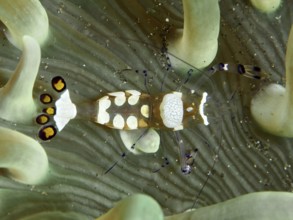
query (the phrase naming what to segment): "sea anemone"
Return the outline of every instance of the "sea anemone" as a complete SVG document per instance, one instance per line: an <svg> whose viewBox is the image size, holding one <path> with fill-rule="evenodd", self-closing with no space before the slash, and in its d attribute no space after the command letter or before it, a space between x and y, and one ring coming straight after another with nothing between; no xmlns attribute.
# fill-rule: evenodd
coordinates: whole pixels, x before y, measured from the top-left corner
<svg viewBox="0 0 293 220"><path fill-rule="evenodd" d="M258 92L252 100L251 105L251 111L253 116L257 122L262 128L271 133L275 135L286 137L293 137L293 122L291 121L293 118L293 110L291 95L292 97L291 86L291 81L293 69L292 63L293 49L293 27L291 29L287 45L286 60L285 59L286 73L286 88L279 84L274 83L264 87Z"/></svg>
<svg viewBox="0 0 293 220"><path fill-rule="evenodd" d="M31 219L44 218L67 219L94 219L106 213L118 202L134 194L146 194L156 200L166 217L194 208L200 213L211 214L215 207L221 207L226 210L235 207L228 216L238 213L244 207L250 215L251 204L255 207L265 200L270 205L275 205L273 200L277 197L269 197L268 194L240 196L244 194L260 191L292 191L292 140L269 136L257 129L248 110L251 97L260 83L231 74L216 73L209 81L217 100L218 108L213 109L215 119L211 125L186 128L181 132L185 145L197 148L197 155L191 175L182 175L178 158L178 147L172 139L170 132L160 132L161 144L158 153L135 155L127 152L117 131L102 127L88 121L73 120L51 141L42 144L49 158L50 169L43 184L29 186L4 177L0 180L2 204L0 212L1 219L14 219L22 218ZM172 89L177 81L168 78L175 75L186 76L187 72L176 68L171 57L171 66L165 55L175 58L175 50L167 54L172 43L173 31L184 27L181 2L168 3L145 1L78 1L42 1L50 22L50 36L42 47L42 59L34 89L34 97L38 97L37 92L41 88L43 92L51 91L50 79L58 74L64 78L71 93L73 102L78 103L95 100L106 93L128 89L143 91L159 92L163 79L165 91ZM280 68L279 55L275 60L275 54L283 54L283 45L289 22L291 5L279 9L273 19L258 12L244 1L220 1L221 23L218 54L215 61L255 64L269 72L270 68ZM3 40L1 51L1 70L14 69L12 60L17 60L16 51ZM1 120L5 126L18 130L34 138L38 129L35 125L16 124ZM275 199L279 207L288 201L288 194L283 194L281 199ZM162 156L167 157L170 163L162 168ZM193 213L186 213L178 219L189 218ZM271 76L273 80L281 78L277 72ZM208 19L211 14L207 12L202 15ZM192 43L184 47L192 51ZM132 78L138 71L142 77ZM192 92L197 84L189 85ZM117 164L110 171L105 173L113 164ZM263 209L253 212L260 215ZM280 32L274 31L279 28L283 34L279 37ZM195 62L191 61L194 66L187 66L194 69ZM161 217L159 207L157 214ZM195 71L202 74L206 71ZM2 60L10 60L6 64ZM122 156L126 151L127 157Z"/></svg>
<svg viewBox="0 0 293 220"><path fill-rule="evenodd" d="M16 181L26 184L37 184L44 180L48 172L48 159L46 153L43 148L38 142L31 138L21 133L6 128L0 127L0 139L1 143L0 150L0 156L1 154L0 163L1 170L4 175L9 177Z"/></svg>
<svg viewBox="0 0 293 220"><path fill-rule="evenodd" d="M203 68L208 66L214 59L217 53L218 47L218 39L220 23L220 13L219 4L217 0L200 1L194 1L186 0L182 1L183 5L184 15L184 25L183 29L179 29L173 30L175 32L170 34L169 38L169 52L176 57L170 56L172 65L182 65L182 62L178 62L178 59L184 60L185 62L194 66L198 68Z"/></svg>
<svg viewBox="0 0 293 220"><path fill-rule="evenodd" d="M36 103L33 98L33 88L39 68L41 56L40 47L39 45L44 43L48 35L48 18L46 12L38 0L30 0L25 2L17 0L12 2L4 0L0 4L0 20L4 26L2 28L8 40L23 52L22 56L15 70L11 75L9 81L0 90L0 110L1 118L11 121L21 123L32 123L37 111Z"/></svg>
<svg viewBox="0 0 293 220"><path fill-rule="evenodd" d="M5 26L3 30L6 36L11 43L18 48L21 49L23 48L23 36L28 35L32 37L41 45L45 42L48 36L49 26L47 14L45 10L41 4L38 0L30 0L26 1L16 0L15 1L3 0L1 1L0 16L0 20Z"/></svg>
<svg viewBox="0 0 293 220"><path fill-rule="evenodd" d="M41 57L40 48L38 42L34 38L25 35L23 38L23 54L17 67L15 71L12 75L8 82L0 90L0 110L1 118L5 119L9 121L20 123L27 123L32 124L34 118L37 113L37 107L34 99L33 98L33 89L36 77L38 73L40 62Z"/></svg>

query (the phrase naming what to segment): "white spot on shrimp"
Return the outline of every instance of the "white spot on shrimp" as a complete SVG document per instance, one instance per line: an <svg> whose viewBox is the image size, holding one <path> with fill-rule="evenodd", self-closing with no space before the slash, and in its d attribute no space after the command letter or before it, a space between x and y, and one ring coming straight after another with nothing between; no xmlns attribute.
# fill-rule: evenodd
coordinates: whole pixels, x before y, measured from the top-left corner
<svg viewBox="0 0 293 220"><path fill-rule="evenodd" d="M118 106L122 106L126 101L126 97L124 96L118 96L114 99L114 103Z"/></svg>
<svg viewBox="0 0 293 220"><path fill-rule="evenodd" d="M61 131L71 119L75 118L77 111L75 104L71 101L69 93L69 90L66 90L55 103L56 107L56 114L54 117L54 119L56 123L56 125L59 131Z"/></svg>
<svg viewBox="0 0 293 220"><path fill-rule="evenodd" d="M128 93L132 95L128 98L128 101L129 105L134 105L138 103L141 93L142 92L140 92L136 90L126 90L127 94Z"/></svg>
<svg viewBox="0 0 293 220"><path fill-rule="evenodd" d="M137 129L138 125L138 122L136 117L134 116L129 116L126 121L127 125L130 129Z"/></svg>
<svg viewBox="0 0 293 220"><path fill-rule="evenodd" d="M199 111L201 116L203 120L205 125L208 125L209 124L208 119L204 112L204 107L207 100L207 97L208 93L206 92L205 91L202 95L202 99L199 107Z"/></svg>
<svg viewBox="0 0 293 220"><path fill-rule="evenodd" d="M109 93L108 94L115 97L114 101L115 105L120 106L122 106L126 101L126 97L124 92L120 91L119 92L115 92Z"/></svg>
<svg viewBox="0 0 293 220"><path fill-rule="evenodd" d="M191 112L195 109L192 107L187 107L186 110L187 112Z"/></svg>
<svg viewBox="0 0 293 220"><path fill-rule="evenodd" d="M143 105L142 107L141 105L141 110L140 110L142 115L146 118L149 118L149 106L147 105Z"/></svg>
<svg viewBox="0 0 293 220"><path fill-rule="evenodd" d="M130 105L134 105L138 103L140 96L135 95L131 95L128 99L129 106Z"/></svg>
<svg viewBox="0 0 293 220"><path fill-rule="evenodd" d="M183 103L181 97L182 97L182 93L177 92L173 92L165 95L160 105L160 115L162 120L164 124L167 128L180 128L181 125L183 120Z"/></svg>
<svg viewBox="0 0 293 220"><path fill-rule="evenodd" d="M119 114L116 114L113 120L113 124L114 128L119 129L123 129L125 124L124 118Z"/></svg>
<svg viewBox="0 0 293 220"><path fill-rule="evenodd" d="M99 106L97 118L97 122L100 124L104 124L109 122L110 120L110 116L108 112L107 111L107 110L110 106L111 105L111 101L110 101L108 96L106 96L102 97L102 98L98 100L99 104Z"/></svg>

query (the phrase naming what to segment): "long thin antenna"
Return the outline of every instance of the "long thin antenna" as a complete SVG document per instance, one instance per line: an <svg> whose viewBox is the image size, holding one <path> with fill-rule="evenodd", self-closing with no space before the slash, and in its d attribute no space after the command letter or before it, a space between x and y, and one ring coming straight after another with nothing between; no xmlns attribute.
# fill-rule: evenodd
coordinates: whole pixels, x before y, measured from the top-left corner
<svg viewBox="0 0 293 220"><path fill-rule="evenodd" d="M199 199L202 193L210 178L213 174L213 173L215 166L219 159L219 155L220 151L222 148L222 143L223 145L222 139L222 135L223 123L220 123L220 129L216 129L219 131L220 143L215 153L215 156L211 167L203 184L203 185L196 195L195 198L195 199L191 208L196 208L197 204L198 206Z"/></svg>
<svg viewBox="0 0 293 220"><path fill-rule="evenodd" d="M196 195L196 199L195 199L193 204L191 208L196 208L197 205L199 201L199 199L204 189L210 178L213 174L212 173L218 160L219 154L221 147L221 145L220 145L217 150L215 156L216 154L216 159L215 157L212 165L207 175L207 178L206 178L204 183L200 190Z"/></svg>

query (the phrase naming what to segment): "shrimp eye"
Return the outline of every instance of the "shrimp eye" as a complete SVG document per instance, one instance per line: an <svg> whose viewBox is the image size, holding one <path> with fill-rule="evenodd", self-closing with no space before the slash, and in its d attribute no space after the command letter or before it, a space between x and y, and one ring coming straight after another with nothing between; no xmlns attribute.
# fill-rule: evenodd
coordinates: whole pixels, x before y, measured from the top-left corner
<svg viewBox="0 0 293 220"><path fill-rule="evenodd" d="M36 121L38 124L43 125L49 122L49 120L50 120L48 115L44 114L39 114L41 115L37 116Z"/></svg>
<svg viewBox="0 0 293 220"><path fill-rule="evenodd" d="M55 115L56 111L55 107L49 107L44 109L43 108L43 112L49 115Z"/></svg>
<svg viewBox="0 0 293 220"><path fill-rule="evenodd" d="M38 135L41 140L46 141L51 139L56 135L57 131L55 127L51 125L47 126L45 126L40 129L39 134L40 135Z"/></svg>
<svg viewBox="0 0 293 220"><path fill-rule="evenodd" d="M65 81L62 77L58 76L57 76L53 78L51 82L52 84L53 89L58 92L61 92L65 90L66 89L66 85Z"/></svg>
<svg viewBox="0 0 293 220"><path fill-rule="evenodd" d="M41 94L40 96L40 100L43 104L47 104L51 103L53 99L52 99L51 95L47 94Z"/></svg>

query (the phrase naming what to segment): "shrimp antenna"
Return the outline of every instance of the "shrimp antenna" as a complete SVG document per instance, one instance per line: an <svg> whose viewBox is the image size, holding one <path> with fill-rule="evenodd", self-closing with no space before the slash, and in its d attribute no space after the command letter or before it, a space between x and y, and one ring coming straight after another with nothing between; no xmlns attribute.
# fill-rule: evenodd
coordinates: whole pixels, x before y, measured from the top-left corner
<svg viewBox="0 0 293 220"><path fill-rule="evenodd" d="M207 176L203 184L203 185L196 195L195 198L195 199L191 208L192 209L197 207L199 200L200 197L203 191L209 180L213 174L214 169L219 159L219 154L222 147L223 142L221 141L222 133L222 123L220 123L220 129L216 129L219 130L220 143L215 153L215 154L212 165L211 166L207 174Z"/></svg>
<svg viewBox="0 0 293 220"><path fill-rule="evenodd" d="M206 73L209 75L213 75L215 72L220 71L220 72L225 71L233 73L237 73L246 77L253 79L261 80L265 79L267 75L260 67L252 65L235 64L225 63L220 63L213 66L209 68L204 69L200 69L191 64L172 53L168 51L167 44L167 40L165 36L163 34L162 41L162 47L160 48L156 46L149 43L144 42L144 45L157 50L160 51L165 58L167 63L166 70L168 71L164 74L167 75L169 70L172 68L171 62L169 56L174 58L189 66L193 69L197 71L197 72ZM141 41L133 39L128 39L124 38L120 38L126 40L135 42L142 43ZM161 90L162 92L163 85L162 86ZM164 78L166 77L165 75Z"/></svg>

